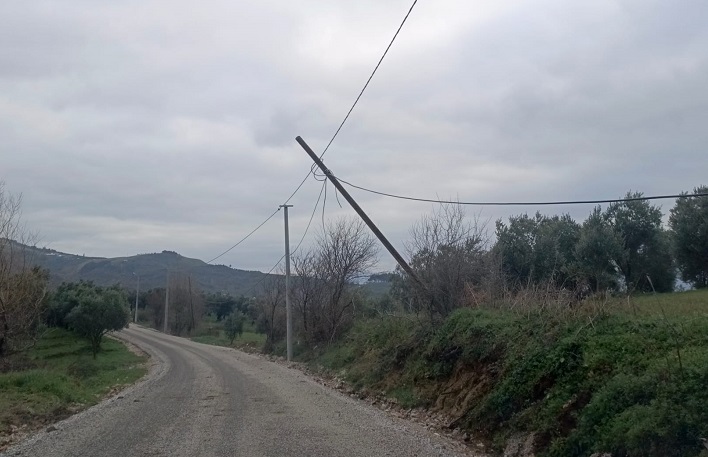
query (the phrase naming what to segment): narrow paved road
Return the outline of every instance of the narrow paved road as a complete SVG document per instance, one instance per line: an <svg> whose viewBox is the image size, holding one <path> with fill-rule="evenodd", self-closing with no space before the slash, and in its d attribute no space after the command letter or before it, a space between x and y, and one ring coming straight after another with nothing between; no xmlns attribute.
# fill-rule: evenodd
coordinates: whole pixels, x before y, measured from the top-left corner
<svg viewBox="0 0 708 457"><path fill-rule="evenodd" d="M9 449L2 456L117 456L242 456L246 457L277 456L333 457L342 456L455 456L450 443L417 425L389 417L384 413L317 384L299 371L230 349L204 345L140 328L131 328L120 332L123 337L151 354L155 365L145 380L100 405L59 423L56 431L42 433L24 443Z"/></svg>

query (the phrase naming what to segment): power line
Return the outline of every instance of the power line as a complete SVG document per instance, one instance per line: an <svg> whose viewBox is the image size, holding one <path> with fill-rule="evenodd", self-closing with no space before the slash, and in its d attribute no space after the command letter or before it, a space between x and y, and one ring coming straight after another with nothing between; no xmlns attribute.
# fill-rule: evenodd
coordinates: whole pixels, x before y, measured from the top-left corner
<svg viewBox="0 0 708 457"><path fill-rule="evenodd" d="M280 211L280 206L279 208L269 216L260 224L244 237L235 244L214 258L208 261L207 264L211 263L229 252L251 236L254 233L258 230L266 223L276 214ZM311 170L288 198L284 204L287 204L292 198L300 189L304 184L311 173L313 173L312 168ZM318 205L322 194L322 191L321 191L317 201L316 206ZM315 175L316 180L322 180L316 178L318 177ZM307 227L309 230L309 222ZM307 228L305 232L307 234Z"/></svg>
<svg viewBox="0 0 708 457"><path fill-rule="evenodd" d="M285 201L283 204L286 204L291 200L304 184L307 180L311 173L312 175L313 173L313 167L311 167L309 172L308 172L300 183L297 187Z"/></svg>
<svg viewBox="0 0 708 457"><path fill-rule="evenodd" d="M292 252L293 255L300 247L310 227L312 222L318 206L324 191L326 192L326 186L327 182L324 181L319 195L306 228L304 233L295 249Z"/></svg>
<svg viewBox="0 0 708 457"><path fill-rule="evenodd" d="M322 222L322 227L324 233L325 230L325 213L326 205L327 193L327 189L326 185L327 181L325 179L324 184L325 182L324 193L324 199L322 209L322 214L321 218Z"/></svg>
<svg viewBox="0 0 708 457"><path fill-rule="evenodd" d="M420 198L392 194L367 188L353 184L337 176L338 181L346 184L351 187L367 192L383 196L399 199L413 201L447 204L453 204L477 206L537 206L560 205L594 204L624 202L665 199L708 196L708 193L648 196L613 199L583 200L555 201L529 202L468 202Z"/></svg>
<svg viewBox="0 0 708 457"><path fill-rule="evenodd" d="M247 296L250 295L267 279L272 272L274 270L279 266L285 257L284 253L277 262L277 263L273 265L269 271L265 273L263 277L243 295Z"/></svg>
<svg viewBox="0 0 708 457"><path fill-rule="evenodd" d="M209 264L226 254L239 245L248 238L254 233L258 230L274 216L280 210L280 206L279 208L269 216L260 224L255 228L248 234L231 247L214 258L205 263ZM292 198L300 189L304 184L312 172L311 170L288 198L284 204L287 204ZM319 198L318 201L319 204ZM309 229L309 223L308 226Z"/></svg>
<svg viewBox="0 0 708 457"><path fill-rule="evenodd" d="M375 67L349 110L332 137L319 157L321 158L324 156L350 116L384 59L408 18L416 4L418 0L414 0L405 16ZM288 203L300 189L311 174L313 174L317 177L316 167L313 165L292 194L287 199L284 204Z"/></svg>
<svg viewBox="0 0 708 457"><path fill-rule="evenodd" d="M411 13L418 0L414 0L400 25L395 33L368 79L343 120L320 156L321 159L325 154L336 137L342 128L360 99L367 88L373 77L383 61L406 21Z"/></svg>
<svg viewBox="0 0 708 457"><path fill-rule="evenodd" d="M290 253L293 254L298 251L308 232L320 202L326 185L326 181L324 181L317 200L310 217L309 221L303 234L294 250ZM285 257L284 253L277 262L272 266L268 272L264 274L263 278L257 282L254 286L249 289L245 295L249 295L256 290L256 288L262 284L268 277L281 263Z"/></svg>
<svg viewBox="0 0 708 457"><path fill-rule="evenodd" d="M278 208L259 225L244 237L235 244L217 256L207 262L208 264L218 259L229 252L251 236L254 233L258 230L266 223L277 214L281 210Z"/></svg>
<svg viewBox="0 0 708 457"><path fill-rule="evenodd" d="M417 0L414 0L404 18L389 43L374 69L349 110L325 148L319 158L323 157L341 130L353 111L390 49L393 43L399 34L417 2ZM277 213L278 210L272 214L262 223L246 236L234 245L207 263L211 263L229 252L240 244L253 234ZM297 193L302 187L307 180L310 174L315 174L315 166L313 165L297 187L285 201L284 204L287 204Z"/></svg>

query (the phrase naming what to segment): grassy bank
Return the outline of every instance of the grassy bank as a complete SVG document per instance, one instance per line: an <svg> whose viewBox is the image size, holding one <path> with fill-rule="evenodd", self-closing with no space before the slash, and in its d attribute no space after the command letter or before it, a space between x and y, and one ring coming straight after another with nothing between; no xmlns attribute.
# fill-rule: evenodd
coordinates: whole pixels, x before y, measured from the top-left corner
<svg viewBox="0 0 708 457"><path fill-rule="evenodd" d="M498 309L460 309L434 330L410 316L388 317L359 322L344 341L320 354L316 362L341 374L356 387L386 393L407 407L420 405L447 412L454 420L451 426L473 431L499 450L513 433L534 432L539 456L588 456L595 452L611 452L613 456L708 456L699 438L708 436L708 291L700 291L587 303L576 309L564 311L552 308Z"/></svg>
<svg viewBox="0 0 708 457"><path fill-rule="evenodd" d="M122 343L105 338L97 358L93 359L91 349L86 341L63 329L49 329L28 353L20 357L15 356L9 363L5 363L0 374L0 436L9 434L14 430L26 428L31 429L61 419L98 402L107 394L118 387L132 383L147 373L144 364L145 359L132 353Z"/></svg>

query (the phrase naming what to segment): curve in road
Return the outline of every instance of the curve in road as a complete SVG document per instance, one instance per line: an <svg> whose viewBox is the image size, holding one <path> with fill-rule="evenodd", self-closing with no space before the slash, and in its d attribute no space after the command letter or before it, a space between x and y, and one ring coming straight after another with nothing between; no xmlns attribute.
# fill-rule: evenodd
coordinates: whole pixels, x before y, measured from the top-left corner
<svg viewBox="0 0 708 457"><path fill-rule="evenodd" d="M150 353L154 362L151 372L143 381L95 407L59 423L54 432L43 432L0 455L19 456L123 457L128 456L246 456L251 457L284 456L333 457L344 456L448 456L469 455L459 444L438 436L417 424L390 417L381 411L318 384L299 371L235 350L201 344L138 327L122 330L118 336Z"/></svg>

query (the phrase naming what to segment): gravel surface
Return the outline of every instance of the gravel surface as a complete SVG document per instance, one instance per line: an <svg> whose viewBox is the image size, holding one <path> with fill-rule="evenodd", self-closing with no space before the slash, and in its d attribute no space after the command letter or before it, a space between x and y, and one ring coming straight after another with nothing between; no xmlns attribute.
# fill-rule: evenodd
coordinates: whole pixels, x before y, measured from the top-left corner
<svg viewBox="0 0 708 457"><path fill-rule="evenodd" d="M474 456L461 444L438 435L417 424L392 417L377 409L317 383L301 372L256 356L226 348L205 345L134 326L118 335L152 355L150 373L142 381L100 404L53 426L24 442L5 451L1 456L249 456L302 456L317 457L358 456Z"/></svg>

